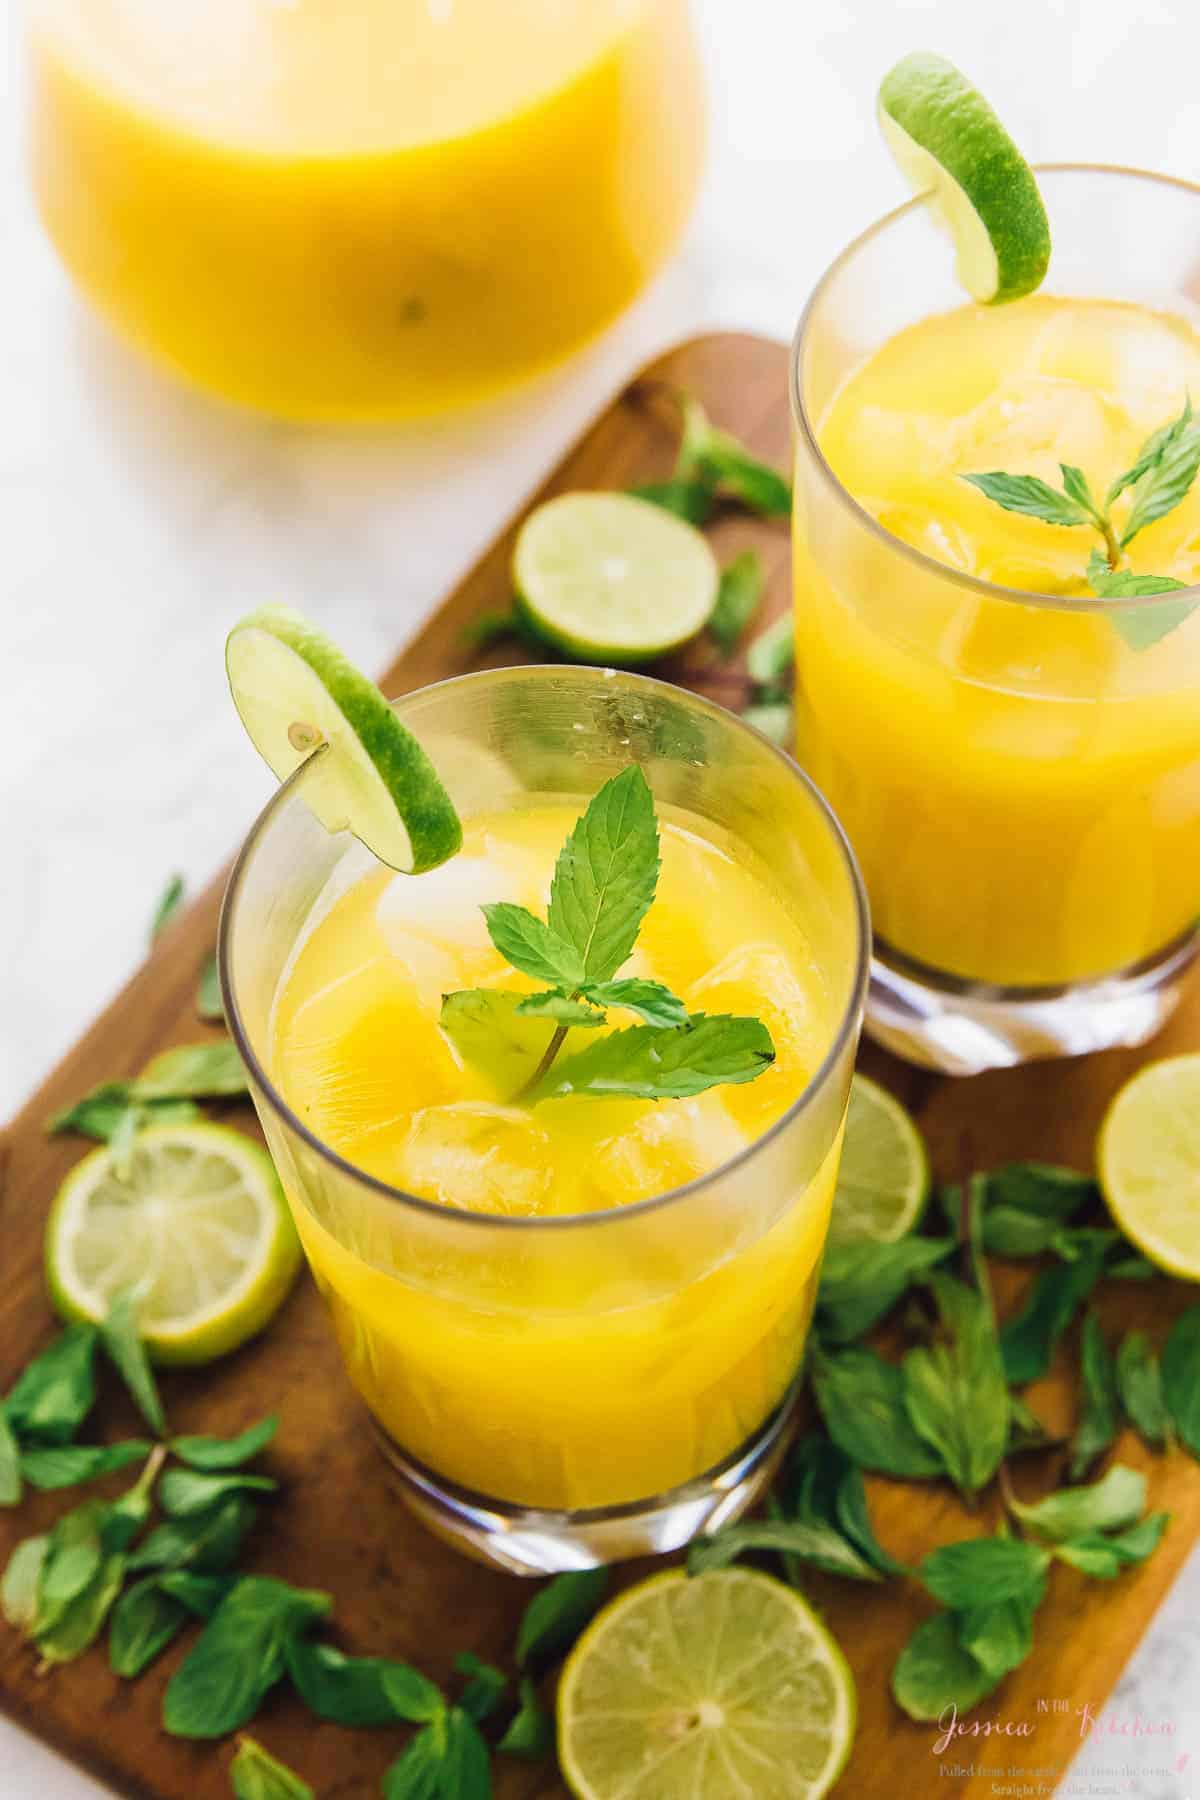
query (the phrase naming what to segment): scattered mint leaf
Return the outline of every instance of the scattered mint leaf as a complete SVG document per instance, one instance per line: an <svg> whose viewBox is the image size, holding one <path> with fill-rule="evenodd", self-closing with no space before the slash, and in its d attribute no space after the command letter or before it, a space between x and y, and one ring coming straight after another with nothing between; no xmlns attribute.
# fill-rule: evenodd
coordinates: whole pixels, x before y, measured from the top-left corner
<svg viewBox="0 0 1200 1800"><path fill-rule="evenodd" d="M217 959L215 953L209 953L203 962L198 981L196 999L196 1012L201 1019L212 1022L223 1022L225 1016L220 986Z"/></svg>
<svg viewBox="0 0 1200 1800"><path fill-rule="evenodd" d="M455 1670L467 1678L456 1704L477 1724L481 1724L493 1714L502 1701L508 1684L506 1676L493 1666L485 1663L472 1652L465 1652L456 1657Z"/></svg>
<svg viewBox="0 0 1200 1800"><path fill-rule="evenodd" d="M1191 488L1200 469L1200 427L1177 420L1174 425L1179 429L1169 429L1153 461L1139 477L1133 489L1131 508L1120 537L1121 548L1126 548L1139 532L1160 519L1177 507Z"/></svg>
<svg viewBox="0 0 1200 1800"><path fill-rule="evenodd" d="M447 1730L446 1719L439 1718L416 1733L383 1777L383 1800L441 1800L454 1790L449 1790L444 1777Z"/></svg>
<svg viewBox="0 0 1200 1800"><path fill-rule="evenodd" d="M173 1642L192 1617L190 1609L164 1591L159 1576L145 1577L124 1591L113 1608L109 1632L109 1662L113 1673L126 1679L138 1677Z"/></svg>
<svg viewBox="0 0 1200 1800"><path fill-rule="evenodd" d="M1165 451L1175 443L1192 422L1192 408L1189 396L1182 412L1178 417L1159 428L1147 439L1133 465L1113 482L1105 496L1105 505L1109 508L1124 491L1137 483L1147 472L1158 464Z"/></svg>
<svg viewBox="0 0 1200 1800"><path fill-rule="evenodd" d="M787 702L769 702L749 705L742 710L741 716L744 721L781 748L790 749L794 735L794 709Z"/></svg>
<svg viewBox="0 0 1200 1800"><path fill-rule="evenodd" d="M21 1473L31 1486L43 1491L63 1489L93 1480L145 1459L154 1446L144 1440L130 1440L110 1446L67 1445L35 1447L22 1452L20 1461Z"/></svg>
<svg viewBox="0 0 1200 1800"><path fill-rule="evenodd" d="M221 1502L233 1496L276 1491L279 1485L273 1478L236 1472L202 1472L189 1469L171 1469L163 1478L160 1490L160 1502L167 1517L177 1519L207 1513Z"/></svg>
<svg viewBox="0 0 1200 1800"><path fill-rule="evenodd" d="M897 1477L919 1479L944 1473L942 1460L914 1429L904 1403L904 1385L901 1370L863 1347L831 1352L819 1347L813 1363L813 1391L830 1437L843 1453L861 1467Z"/></svg>
<svg viewBox="0 0 1200 1800"><path fill-rule="evenodd" d="M130 1556L130 1569L190 1570L199 1573L218 1573L230 1569L237 1560L244 1538L257 1517L256 1508L242 1495L236 1495L206 1512L166 1521L155 1528Z"/></svg>
<svg viewBox="0 0 1200 1800"><path fill-rule="evenodd" d="M383 1727L404 1721L421 1724L440 1716L445 1707L439 1690L432 1682L408 1665L376 1657L351 1658L329 1644L312 1641L296 1633L287 1638L284 1648L287 1671L299 1696L317 1717L351 1728Z"/></svg>
<svg viewBox="0 0 1200 1800"><path fill-rule="evenodd" d="M49 1536L39 1535L20 1541L12 1551L0 1582L0 1613L10 1625L27 1635L32 1631L37 1612L37 1599L42 1568L49 1548Z"/></svg>
<svg viewBox="0 0 1200 1800"><path fill-rule="evenodd" d="M1073 1261L1043 1272L1037 1279L1023 1309L1000 1328L1000 1344L1007 1381L1014 1386L1023 1386L1047 1373L1056 1344L1102 1273L1105 1249L1095 1244Z"/></svg>
<svg viewBox="0 0 1200 1800"><path fill-rule="evenodd" d="M75 1103L52 1116L45 1129L52 1135L73 1132L103 1142L116 1143L127 1153L130 1141L137 1131L150 1124L176 1124L192 1122L200 1117L199 1109L188 1099L137 1100L134 1096L134 1084L128 1081L106 1082Z"/></svg>
<svg viewBox="0 0 1200 1800"><path fill-rule="evenodd" d="M708 622L708 630L726 657L733 653L744 630L760 607L765 586L765 572L761 557L752 549L737 554L722 571L716 601Z"/></svg>
<svg viewBox="0 0 1200 1800"><path fill-rule="evenodd" d="M727 1567L747 1553L774 1552L809 1563L825 1572L857 1580L878 1582L883 1576L835 1525L816 1519L780 1518L771 1520L754 1520L729 1526L711 1537L701 1537L693 1542L688 1553L688 1571L692 1576Z"/></svg>
<svg viewBox="0 0 1200 1800"><path fill-rule="evenodd" d="M1012 1537L979 1537L945 1545L929 1553L918 1566L917 1577L936 1601L953 1611L992 1607L1011 1600L1031 1600L1036 1607L1043 1594L1050 1553L1040 1546Z"/></svg>
<svg viewBox="0 0 1200 1800"><path fill-rule="evenodd" d="M844 1345L863 1336L892 1308L913 1283L946 1258L954 1248L953 1239L910 1236L893 1243L860 1242L828 1245L823 1264L817 1301L817 1328L825 1342Z"/></svg>
<svg viewBox="0 0 1200 1800"><path fill-rule="evenodd" d="M653 901L659 873L659 841L653 794L639 765L633 763L599 789L572 830L558 858L552 880L547 920L550 932L575 948L581 965L578 977L559 977L563 985L605 981L613 977L632 952L643 919Z"/></svg>
<svg viewBox="0 0 1200 1800"><path fill-rule="evenodd" d="M1147 1259L1139 1254L1127 1254L1105 1264L1104 1275L1107 1280L1119 1280L1149 1281L1158 1278L1163 1272Z"/></svg>
<svg viewBox="0 0 1200 1800"><path fill-rule="evenodd" d="M902 1651L893 1671L892 1694L903 1711L917 1721L937 1720L952 1705L958 1714L966 1714L997 1685L997 1679L962 1644L957 1617L948 1612L940 1612L917 1626Z"/></svg>
<svg viewBox="0 0 1200 1800"><path fill-rule="evenodd" d="M987 1254L1007 1259L1020 1259L1038 1256L1048 1251L1061 1228L1052 1217L1044 1217L1012 1207L996 1206L985 1211L982 1224L982 1246Z"/></svg>
<svg viewBox="0 0 1200 1800"><path fill-rule="evenodd" d="M714 486L705 480L673 478L665 481L641 484L626 490L633 496L660 507L698 528L706 524L711 516L715 500Z"/></svg>
<svg viewBox="0 0 1200 1800"><path fill-rule="evenodd" d="M791 612L783 614L753 640L748 650L746 660L748 673L755 682L767 686L781 682L792 670L794 659L794 620Z"/></svg>
<svg viewBox="0 0 1200 1800"><path fill-rule="evenodd" d="M173 1454L194 1469L206 1472L219 1472L238 1468L256 1456L272 1442L278 1427L278 1415L272 1414L235 1436L228 1438L199 1435L185 1436L172 1439L170 1447Z"/></svg>
<svg viewBox="0 0 1200 1800"><path fill-rule="evenodd" d="M511 639L539 653L544 660L559 660L560 652L543 637L531 615L516 598L507 610L489 610L479 615L465 627L462 633L463 641L477 652L485 652L499 642Z"/></svg>
<svg viewBox="0 0 1200 1800"><path fill-rule="evenodd" d="M270 1755L253 1739L244 1736L240 1741L230 1768L230 1779L235 1800L315 1800L313 1789L285 1765Z"/></svg>
<svg viewBox="0 0 1200 1800"><path fill-rule="evenodd" d="M1137 1524L1115 1535L1107 1536L1097 1532L1083 1535L1056 1545L1054 1555L1093 1578L1113 1580L1128 1567L1141 1563L1156 1549L1172 1515L1163 1511L1147 1516Z"/></svg>
<svg viewBox="0 0 1200 1800"><path fill-rule="evenodd" d="M752 1018L697 1014L684 1026L666 1030L642 1024L616 1031L553 1065L529 1095L533 1103L580 1094L662 1099L692 1096L722 1083L740 1084L753 1080L773 1063L775 1052L767 1026Z"/></svg>
<svg viewBox="0 0 1200 1800"><path fill-rule="evenodd" d="M170 877L155 907L149 930L149 941L152 947L162 932L176 916L185 898L186 886L183 876L175 872Z"/></svg>
<svg viewBox="0 0 1200 1800"><path fill-rule="evenodd" d="M541 1760L550 1754L554 1746L554 1722L541 1704L534 1683L527 1677L522 1677L519 1684L519 1706L497 1746L500 1752L532 1761Z"/></svg>
<svg viewBox="0 0 1200 1800"><path fill-rule="evenodd" d="M558 990L547 990L523 997L516 1010L520 1015L545 1020L569 1027L594 1028L605 1024L604 1014L594 1006L572 998Z"/></svg>
<svg viewBox="0 0 1200 1800"><path fill-rule="evenodd" d="M244 1067L233 1042L227 1039L218 1042L182 1045L166 1051L153 1059L131 1085L132 1097L137 1100L222 1098L240 1096L248 1092Z"/></svg>
<svg viewBox="0 0 1200 1800"><path fill-rule="evenodd" d="M1125 1465L1116 1464L1098 1481L1082 1486L1064 1488L1035 1503L1008 1502L1011 1512L1027 1528L1043 1538L1056 1543L1092 1533L1117 1530L1129 1525L1139 1518L1145 1505L1147 1483L1144 1474Z"/></svg>
<svg viewBox="0 0 1200 1800"><path fill-rule="evenodd" d="M1200 1459L1200 1304L1187 1310L1175 1321L1164 1346L1161 1363L1163 1395L1180 1440L1195 1458Z"/></svg>
<svg viewBox="0 0 1200 1800"><path fill-rule="evenodd" d="M519 1625L516 1643L516 1660L523 1670L543 1667L564 1655L603 1603L609 1584L609 1570L601 1567L564 1573L554 1578L536 1594L527 1607Z"/></svg>
<svg viewBox="0 0 1200 1800"><path fill-rule="evenodd" d="M483 906L488 931L494 946L514 968L536 980L574 990L583 978L583 959L573 943L560 937L526 908L510 902L501 902Z"/></svg>
<svg viewBox="0 0 1200 1800"><path fill-rule="evenodd" d="M689 1015L683 1002L661 983L643 978L631 977L586 984L583 990L586 997L595 1004L606 1007L610 1006L632 1011L648 1025L665 1028L688 1024Z"/></svg>
<svg viewBox="0 0 1200 1800"><path fill-rule="evenodd" d="M126 1559L119 1551L105 1554L90 1580L49 1623L35 1627L34 1639L43 1662L53 1664L75 1660L95 1641L121 1591L125 1577Z"/></svg>
<svg viewBox="0 0 1200 1800"><path fill-rule="evenodd" d="M443 996L439 1025L462 1060L491 1079L499 1092L509 1095L520 1090L528 1082L549 1044L551 1033L546 1022L521 1012L521 994L488 989L467 989Z"/></svg>
<svg viewBox="0 0 1200 1800"><path fill-rule="evenodd" d="M1071 1441L1068 1468L1069 1479L1076 1482L1113 1443L1119 1430L1120 1407L1115 1366L1098 1319L1090 1310L1085 1320L1081 1340L1081 1409L1078 1423Z"/></svg>
<svg viewBox="0 0 1200 1800"><path fill-rule="evenodd" d="M985 1605L968 1607L955 1614L957 1635L963 1650L976 1661L993 1683L1021 1664L1031 1653L1033 1618L1044 1592L1044 1581L1040 1588L1036 1586L1027 1594L990 1606Z"/></svg>
<svg viewBox="0 0 1200 1800"><path fill-rule="evenodd" d="M286 1642L311 1622L328 1615L332 1604L327 1594L294 1588L268 1577L245 1577L232 1588L167 1686L163 1707L163 1726L171 1735L200 1740L221 1737L247 1723L284 1673Z"/></svg>
<svg viewBox="0 0 1200 1800"><path fill-rule="evenodd" d="M1116 1378L1122 1409L1149 1448L1160 1451L1166 1448L1172 1433L1171 1421L1164 1397L1160 1364L1146 1333L1130 1330L1120 1342L1116 1359Z"/></svg>
<svg viewBox="0 0 1200 1800"><path fill-rule="evenodd" d="M4 1405L0 1403L0 1506L9 1507L19 1503L23 1492L20 1468L20 1453L18 1443L9 1423Z"/></svg>
<svg viewBox="0 0 1200 1800"><path fill-rule="evenodd" d="M1016 1209L1065 1224L1085 1206L1099 1200L1099 1188L1094 1179L1065 1167L1035 1162L1007 1164L986 1177L985 1206Z"/></svg>
<svg viewBox="0 0 1200 1800"><path fill-rule="evenodd" d="M113 1297L105 1319L100 1328L100 1341L109 1359L120 1374L146 1423L160 1438L167 1434L166 1420L156 1381L137 1324L137 1294L127 1289Z"/></svg>
<svg viewBox="0 0 1200 1800"><path fill-rule="evenodd" d="M984 1296L945 1273L934 1273L929 1279L948 1340L910 1349L902 1363L903 1402L915 1432L937 1453L942 1464L962 1492L970 1497L992 1478L1003 1456L1009 1429L1009 1403L1004 1367L989 1304Z"/></svg>
<svg viewBox="0 0 1200 1800"><path fill-rule="evenodd" d="M94 1368L98 1331L92 1324L78 1323L68 1327L24 1369L4 1404L8 1424L21 1443L57 1445L69 1443L92 1409L96 1394Z"/></svg>
<svg viewBox="0 0 1200 1800"><path fill-rule="evenodd" d="M769 465L752 456L734 436L712 425L702 404L692 396L681 393L682 435L674 479L703 482L719 488L764 517L787 517L791 508L791 488L789 482Z"/></svg>
<svg viewBox="0 0 1200 1800"><path fill-rule="evenodd" d="M1055 489L1039 477L1028 475L1014 475L999 471L965 474L960 477L1004 509L1059 526L1088 525L1094 523L1084 506L1067 494Z"/></svg>
<svg viewBox="0 0 1200 1800"><path fill-rule="evenodd" d="M475 1723L462 1707L454 1706L445 1717L446 1740L442 1766L442 1792L448 1800L491 1800L492 1792L489 1750Z"/></svg>

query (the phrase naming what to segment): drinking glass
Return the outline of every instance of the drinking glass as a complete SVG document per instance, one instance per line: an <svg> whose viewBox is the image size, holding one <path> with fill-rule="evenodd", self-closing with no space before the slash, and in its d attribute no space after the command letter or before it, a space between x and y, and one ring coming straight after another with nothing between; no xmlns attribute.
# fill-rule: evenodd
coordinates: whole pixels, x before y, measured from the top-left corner
<svg viewBox="0 0 1200 1800"><path fill-rule="evenodd" d="M226 1010L266 1136L345 1360L410 1507L440 1534L503 1568L537 1574L670 1549L739 1515L771 1475L791 1410L833 1193L866 979L867 913L853 858L826 804L793 762L723 709L661 683L608 670L534 667L488 671L451 680L394 702L398 715L428 749L463 817L543 800L582 800L635 757L661 806L759 872L800 921L828 990L830 1029L819 1067L782 1117L727 1165L674 1191L601 1212L541 1217L472 1213L401 1192L345 1162L295 1114L273 1076L272 1009L305 933L373 858L345 834L327 834L303 803L307 764L272 798L252 832L229 881L218 949ZM403 1082L406 1046L395 1044L395 1080Z"/></svg>
<svg viewBox="0 0 1200 1800"><path fill-rule="evenodd" d="M918 199L881 220L840 255L816 288L795 335L791 382L795 427L795 557L799 756L842 820L862 866L876 926L866 1029L898 1054L952 1073L1145 1041L1169 1016L1195 954L1200 895L1200 617L1188 617L1149 649L1135 649L1107 629L1097 654L1096 616L1114 603L1016 591L947 566L888 533L834 474L820 447L821 419L846 376L899 330L964 302L926 200ZM1046 293L1137 303L1196 322L1200 267L1200 189L1167 178L1115 168L1052 166L1038 171L1054 244ZM1147 634L1200 600L1195 590L1123 603Z"/></svg>

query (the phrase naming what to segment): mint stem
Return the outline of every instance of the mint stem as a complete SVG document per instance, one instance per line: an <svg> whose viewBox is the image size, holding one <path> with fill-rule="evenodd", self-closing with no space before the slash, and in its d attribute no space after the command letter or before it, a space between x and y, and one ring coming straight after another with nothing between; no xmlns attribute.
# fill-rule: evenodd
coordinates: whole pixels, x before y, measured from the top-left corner
<svg viewBox="0 0 1200 1800"><path fill-rule="evenodd" d="M516 1104L527 1098L540 1082L552 1065L562 1047L569 1028L561 1024L556 1027L536 1068L528 1080L513 1097L512 1104ZM580 994L576 991L570 998L578 999Z"/></svg>
<svg viewBox="0 0 1200 1800"><path fill-rule="evenodd" d="M1120 565L1123 553L1107 513L1105 513L1098 522L1103 535L1110 568L1115 571Z"/></svg>

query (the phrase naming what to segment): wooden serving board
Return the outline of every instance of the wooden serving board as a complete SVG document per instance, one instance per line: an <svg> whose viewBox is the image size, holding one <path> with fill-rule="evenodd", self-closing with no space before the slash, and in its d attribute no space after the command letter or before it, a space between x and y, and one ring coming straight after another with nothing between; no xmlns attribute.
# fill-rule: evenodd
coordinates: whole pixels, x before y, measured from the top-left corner
<svg viewBox="0 0 1200 1800"><path fill-rule="evenodd" d="M509 1668L515 1624L532 1591L523 1581L478 1567L428 1535L400 1505L342 1370L314 1288L305 1277L263 1339L205 1372L166 1376L164 1394L175 1430L229 1433L276 1407L283 1421L271 1462L286 1490L250 1543L250 1566L335 1595L337 1629L346 1648L410 1659L439 1681L450 1682L455 1653L468 1649ZM1033 1726L1033 1736L969 1741L938 1757L934 1729L909 1723L889 1699L889 1675L899 1649L929 1605L912 1583L867 1588L814 1574L805 1583L845 1648L858 1682L860 1721L855 1752L837 1792L863 1800L937 1794L983 1800L1000 1770L1063 1770L1080 1744L1079 1707L1099 1709L1200 1530L1200 1467L1182 1455L1154 1460L1127 1433L1117 1454L1149 1471L1151 1504L1175 1514L1162 1548L1142 1567L1107 1585L1056 1567L1037 1626L1035 1652L976 1716ZM46 1116L101 1080L135 1073L157 1050L205 1035L193 1012L197 969L215 939L220 881L161 940L151 958L11 1125L0 1151L0 1392L55 1330L40 1271L42 1230L53 1192L85 1146L43 1133ZM46 1677L13 1632L0 1623L0 1706L72 1758L138 1800L228 1800L228 1747L193 1746L167 1738L158 1724L163 1690L183 1651L179 1645L133 1684L113 1677L102 1649ZM1142 1058L1121 1053L950 1082L906 1066L867 1046L861 1062L916 1110L943 1180L1025 1156L1087 1167L1106 1101ZM662 358L612 404L534 498L578 487L618 487L667 475L675 446L674 414L660 384L680 383L763 456L784 462L789 439L783 346L749 337L725 335L699 339ZM252 1729L326 1800L367 1800L403 1741L401 1732L350 1731L317 1722L281 1688ZM512 527L504 534L389 671L384 689L395 695L478 664L463 631L480 613L507 605ZM902 1485L872 1479L870 1498L881 1541L907 1561L937 1542L983 1529L942 1484ZM788 604L787 527L729 514L710 528L720 558L753 544L768 560L772 616ZM1137 1325L1159 1335L1196 1292L1164 1279L1112 1291L1101 1310L1109 1330ZM662 671L735 707L745 698L745 673L697 645ZM497 1758L497 1800L563 1800L553 1771ZM20 1537L44 1528L74 1497L49 1493L0 1516L0 1560ZM1066 1423L1074 1403L1066 1360L1033 1398L1051 1422ZM1156 1045L1154 1055L1200 1045L1200 1004L1195 996ZM138 1427L128 1404L114 1396L89 1436L129 1435ZM1025 1493L1042 1491L1052 1469L1024 1458L1016 1475ZM1019 1277L999 1281L1001 1306L1013 1304ZM977 1768L974 1775L938 1774L941 1761ZM231 1116L254 1132L248 1107ZM516 659L498 648L486 660Z"/></svg>

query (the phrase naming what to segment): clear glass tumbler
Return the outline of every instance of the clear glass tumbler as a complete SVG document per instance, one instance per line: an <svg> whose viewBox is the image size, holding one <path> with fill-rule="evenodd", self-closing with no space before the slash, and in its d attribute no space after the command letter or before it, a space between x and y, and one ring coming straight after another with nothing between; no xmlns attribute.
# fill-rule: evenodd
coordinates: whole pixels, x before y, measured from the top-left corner
<svg viewBox="0 0 1200 1800"><path fill-rule="evenodd" d="M866 981L868 920L852 853L824 802L793 762L721 708L658 682L610 671L535 667L484 672L450 681L396 701L396 711L428 748L464 818L545 797L583 798L635 757L661 805L768 878L801 922L828 989L831 1028L821 1064L788 1112L734 1161L678 1190L609 1211L536 1218L459 1211L393 1189L341 1160L292 1110L272 1075L272 1008L299 945L324 908L373 860L352 838L328 835L305 807L303 767L261 814L231 877L219 932L221 977L229 1024L248 1069L256 1106L354 1385L365 1401L408 1504L435 1530L478 1556L516 1572L548 1572L670 1549L738 1515L769 1478L791 1410L830 1209ZM403 1077L405 1044L396 1044L396 1080Z"/></svg>
<svg viewBox="0 0 1200 1800"><path fill-rule="evenodd" d="M888 215L846 250L819 282L798 328L791 367L796 443L795 544L799 756L844 823L864 873L876 929L866 1029L898 1054L952 1073L1143 1042L1170 1014L1195 951L1200 898L1200 615L1189 616L1149 649L1135 649L1098 616L1113 603L1017 591L950 567L889 533L834 474L819 443L823 416L848 375L899 330L964 305L948 253L923 199ZM1118 169L1055 165L1038 171L1051 225L1054 258L1042 293L1132 303L1197 323L1200 262L1200 190L1169 179ZM1192 611L1200 588L1123 604L1144 626ZM1143 379L1132 354L1121 379ZM1071 462L1070 445L1046 447Z"/></svg>

